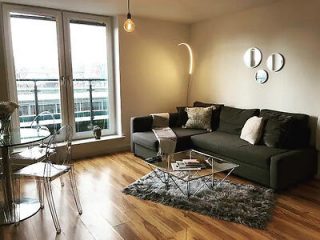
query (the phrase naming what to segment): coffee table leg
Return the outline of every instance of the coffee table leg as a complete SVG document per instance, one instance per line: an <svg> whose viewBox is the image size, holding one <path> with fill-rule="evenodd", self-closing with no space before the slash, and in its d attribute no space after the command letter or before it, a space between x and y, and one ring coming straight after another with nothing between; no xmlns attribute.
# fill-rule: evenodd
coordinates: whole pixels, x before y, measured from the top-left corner
<svg viewBox="0 0 320 240"><path fill-rule="evenodd" d="M213 160L211 157L211 168L212 172L211 177L211 189L215 188L214 187L214 169L213 164Z"/></svg>
<svg viewBox="0 0 320 240"><path fill-rule="evenodd" d="M160 181L166 185L166 188L168 191L169 187L169 182L170 178L169 174L161 171L162 172L164 176L163 177L159 176L159 174L154 170L153 172Z"/></svg>
<svg viewBox="0 0 320 240"><path fill-rule="evenodd" d="M235 168L234 168L230 170L224 178L220 181L219 182L217 186L218 186L225 181L226 178L232 173Z"/></svg>
<svg viewBox="0 0 320 240"><path fill-rule="evenodd" d="M213 190L214 186L214 174L212 172L211 181L211 187Z"/></svg>
<svg viewBox="0 0 320 240"><path fill-rule="evenodd" d="M181 188L178 183L174 180L174 176L173 178L169 173L168 175L169 177L172 181L177 187L181 192L182 194L187 195L189 194L187 193L185 193Z"/></svg>
<svg viewBox="0 0 320 240"><path fill-rule="evenodd" d="M169 189L169 174L168 173L164 173L166 188L168 191Z"/></svg>

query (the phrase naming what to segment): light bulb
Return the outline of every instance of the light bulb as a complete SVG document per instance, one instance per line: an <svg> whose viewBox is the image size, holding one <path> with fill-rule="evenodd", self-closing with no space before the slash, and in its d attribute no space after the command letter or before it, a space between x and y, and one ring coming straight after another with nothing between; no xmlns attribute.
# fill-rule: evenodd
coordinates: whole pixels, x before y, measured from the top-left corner
<svg viewBox="0 0 320 240"><path fill-rule="evenodd" d="M134 31L135 29L135 25L131 18L129 18L125 21L124 26L124 28L126 32L130 32L129 33Z"/></svg>

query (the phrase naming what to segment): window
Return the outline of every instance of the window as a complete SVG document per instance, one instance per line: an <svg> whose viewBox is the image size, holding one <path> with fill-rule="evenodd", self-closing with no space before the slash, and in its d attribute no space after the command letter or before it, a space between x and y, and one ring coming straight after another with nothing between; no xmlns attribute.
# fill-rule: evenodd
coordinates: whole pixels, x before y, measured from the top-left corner
<svg viewBox="0 0 320 240"><path fill-rule="evenodd" d="M81 14L38 8L3 4L5 30L8 70L8 79L14 79L9 82L11 100L15 99L20 105L19 114L14 121L22 127L29 126L36 115L44 111L48 111L54 114L56 124L69 124L73 126L75 138L84 138L92 136L92 128L97 125L103 129L102 133L106 135L115 133L115 113L112 42L111 22L110 18L85 14Z"/></svg>

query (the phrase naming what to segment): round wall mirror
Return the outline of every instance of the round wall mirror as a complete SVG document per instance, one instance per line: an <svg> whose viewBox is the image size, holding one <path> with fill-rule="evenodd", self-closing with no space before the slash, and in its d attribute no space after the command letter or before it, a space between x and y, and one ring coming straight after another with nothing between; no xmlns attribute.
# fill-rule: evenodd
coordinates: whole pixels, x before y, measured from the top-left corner
<svg viewBox="0 0 320 240"><path fill-rule="evenodd" d="M246 66L250 68L254 68L258 66L261 62L262 58L262 54L260 50L257 48L249 48L245 53L243 59L244 57L244 62Z"/></svg>
<svg viewBox="0 0 320 240"><path fill-rule="evenodd" d="M275 72L279 71L283 68L284 64L284 56L279 53L274 53L270 55L267 60L267 66L271 71L275 71Z"/></svg>
<svg viewBox="0 0 320 240"><path fill-rule="evenodd" d="M255 78L257 82L261 84L265 83L268 79L268 75L267 71L263 70L258 70L255 75Z"/></svg>

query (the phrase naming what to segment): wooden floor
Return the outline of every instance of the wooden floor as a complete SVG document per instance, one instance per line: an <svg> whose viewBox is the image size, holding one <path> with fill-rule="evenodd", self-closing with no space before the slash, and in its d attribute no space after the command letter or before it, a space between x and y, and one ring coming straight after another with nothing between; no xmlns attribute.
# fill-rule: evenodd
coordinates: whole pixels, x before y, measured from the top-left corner
<svg viewBox="0 0 320 240"><path fill-rule="evenodd" d="M109 240L118 239L132 240L137 239L149 240L154 239L237 239L299 239L303 240L320 239L320 180L314 180L296 187L284 193L278 195L273 217L266 230L256 230L243 225L219 220L191 212L184 211L147 201L140 200L134 197L125 195L120 191L127 185L149 172L149 168L139 159L135 157L130 153L120 153L107 156L79 161L75 164L79 190L83 208L83 216L78 216L67 180L65 187L61 188L58 180L54 185L54 194L63 233L56 235L48 206L29 219L22 222L17 226L0 226L0 239L11 240L29 239L34 240L59 239L68 240L80 240L103 239ZM35 195L35 185L30 182L25 184L24 195ZM246 182L235 177L229 179L238 182Z"/></svg>

